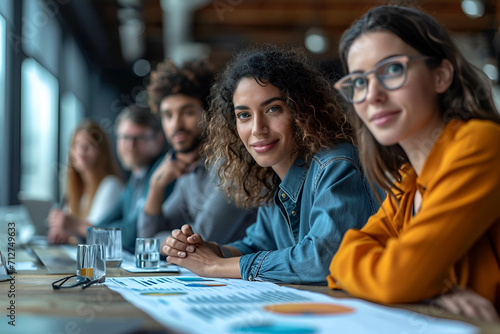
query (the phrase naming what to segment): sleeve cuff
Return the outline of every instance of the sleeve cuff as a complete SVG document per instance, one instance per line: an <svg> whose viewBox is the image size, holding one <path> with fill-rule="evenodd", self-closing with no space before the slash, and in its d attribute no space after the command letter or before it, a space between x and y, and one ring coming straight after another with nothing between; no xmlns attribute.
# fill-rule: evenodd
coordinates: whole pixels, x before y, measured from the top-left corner
<svg viewBox="0 0 500 334"><path fill-rule="evenodd" d="M249 281L260 281L259 276L259 272L262 266L262 264L265 259L272 251L268 251L266 252L260 252L253 254L244 255L240 257L240 273L242 278Z"/></svg>

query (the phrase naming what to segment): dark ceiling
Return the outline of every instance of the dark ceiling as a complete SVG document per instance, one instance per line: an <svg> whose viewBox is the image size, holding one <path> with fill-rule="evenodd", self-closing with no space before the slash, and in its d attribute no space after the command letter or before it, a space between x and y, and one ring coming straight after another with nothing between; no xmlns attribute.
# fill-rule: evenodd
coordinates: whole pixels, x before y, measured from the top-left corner
<svg viewBox="0 0 500 334"><path fill-rule="evenodd" d="M322 27L330 38L330 48L321 58L336 58L336 42L341 33L356 19L374 5L387 3L387 1L352 0L214 0L194 13L191 36L193 41L209 44L211 48L210 56L215 63L220 64L226 61L235 47L251 42L259 44L269 42L297 45L303 44L305 31L313 25ZM495 0L487 1L485 15L478 19L470 19L462 12L460 0L423 0L419 1L398 1L416 5L437 18L450 30L456 32L493 32L499 29L500 7ZM143 58L154 62L162 60L164 56L163 50L162 11L159 0L141 0L139 9L144 25L145 52ZM117 15L119 6L116 0L90 0L104 27L109 45L116 50L120 50L118 30L119 21ZM120 63L115 60L114 64Z"/></svg>
<svg viewBox="0 0 500 334"><path fill-rule="evenodd" d="M204 6L194 11L190 17L192 21L188 26L187 38L193 42L210 46L209 58L217 66L221 66L230 58L235 49L250 44L272 43L299 46L304 45L305 32L313 26L322 28L328 37L330 46L325 53L312 55L317 59L327 62L335 61L337 57L337 41L343 31L357 18L374 6L388 3L388 1L352 0L207 0ZM124 60L119 32L120 19L118 13L126 7L132 7L143 22L142 33L144 49L140 57L150 61L153 66L164 58L163 13L159 0L80 0L70 2L63 14L69 26L73 27L80 36L91 60L106 71L117 71L130 70L131 64ZM484 34L492 45L497 44L496 56L499 60L500 39L499 35L500 7L496 0L482 0L485 4L485 15L477 19L468 18L461 9L461 0L403 0L390 3L409 4L419 7L437 18L452 32ZM185 1L205 1L203 0L167 0L172 2Z"/></svg>

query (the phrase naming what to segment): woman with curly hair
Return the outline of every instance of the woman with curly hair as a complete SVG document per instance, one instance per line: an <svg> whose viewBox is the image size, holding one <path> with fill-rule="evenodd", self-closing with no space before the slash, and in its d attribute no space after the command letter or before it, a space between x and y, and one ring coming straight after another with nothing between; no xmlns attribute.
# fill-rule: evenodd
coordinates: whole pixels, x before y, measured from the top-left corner
<svg viewBox="0 0 500 334"><path fill-rule="evenodd" d="M216 169L223 189L243 207L260 206L256 222L248 228L244 239L222 246L212 242L206 242L187 225L173 232L163 249L169 262L180 265L202 276L240 278L251 280L303 284L325 284L330 258L335 252L345 231L350 228L359 228L378 207L366 179L357 156L352 129L337 98L327 80L309 65L301 52L268 47L260 50L248 50L236 56L219 77L211 92L211 107L204 116L205 130L204 152L209 165Z"/></svg>
<svg viewBox="0 0 500 334"><path fill-rule="evenodd" d="M256 209L246 210L237 207L228 200L224 192L217 188L218 180L205 166L205 162L201 155L202 128L199 123L202 115L209 106L207 101L213 76L212 65L206 61L187 62L177 67L171 60L167 59L152 72L148 92L151 110L160 116L163 130L171 149L153 173L143 209L138 218L138 237L156 237L164 241L170 235L172 230L180 228L183 224L191 224L204 238L222 243L228 243L242 238L247 227L255 221ZM173 189L169 195L165 194L169 188Z"/></svg>

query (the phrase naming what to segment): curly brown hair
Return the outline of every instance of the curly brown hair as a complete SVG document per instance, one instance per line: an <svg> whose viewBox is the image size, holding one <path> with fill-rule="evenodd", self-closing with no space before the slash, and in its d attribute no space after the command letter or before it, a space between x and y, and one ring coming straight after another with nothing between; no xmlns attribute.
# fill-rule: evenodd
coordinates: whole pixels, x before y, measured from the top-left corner
<svg viewBox="0 0 500 334"><path fill-rule="evenodd" d="M188 62L181 67L177 67L170 59L167 59L158 64L157 68L151 73L150 82L147 88L147 92L149 97L149 105L153 113L158 113L161 101L166 97L171 95L180 94L200 99L202 103L204 110L208 109L208 103L207 99L210 91L210 85L213 79L213 68L211 64L206 61Z"/></svg>
<svg viewBox="0 0 500 334"><path fill-rule="evenodd" d="M308 167L314 155L322 148L328 148L342 142L355 142L352 126L348 121L341 100L328 80L310 64L303 51L296 49L282 49L271 45L258 49L251 48L237 54L226 67L224 71L217 75L216 82L212 87L210 97L210 109L202 116L202 124L204 128L204 143L202 147L208 166L216 168L221 187L242 207L250 207L271 202L274 191L278 182L276 175L272 168L259 166L246 149L237 132L233 101L233 95L241 79L246 78L253 78L261 84L271 84L280 90L292 114L293 121L294 147L291 162L300 157Z"/></svg>

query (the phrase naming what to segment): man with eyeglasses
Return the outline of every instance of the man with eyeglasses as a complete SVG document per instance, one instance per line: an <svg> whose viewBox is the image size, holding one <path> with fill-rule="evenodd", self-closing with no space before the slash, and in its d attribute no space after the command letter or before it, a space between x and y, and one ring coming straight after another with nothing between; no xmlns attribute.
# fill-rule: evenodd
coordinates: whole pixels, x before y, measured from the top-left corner
<svg viewBox="0 0 500 334"><path fill-rule="evenodd" d="M134 250L137 233L137 226L139 213L143 208L151 176L158 164L162 161L165 143L160 121L149 109L139 107L135 105L129 105L117 117L115 123L115 130L117 141L117 153L123 168L131 173L125 189L119 202L111 213L95 225L99 227L120 227L122 231L122 247L129 250ZM168 197L175 183L174 182L164 189L163 196Z"/></svg>
<svg viewBox="0 0 500 334"><path fill-rule="evenodd" d="M256 211L238 208L226 197L224 192L217 188L218 180L217 175L205 169L204 161L200 154L202 128L199 124L203 111L209 109L207 100L213 75L211 67L207 62L187 63L180 67L175 66L169 59L158 65L157 69L151 73L151 82L147 89L152 111L160 115L164 133L172 149L166 156L151 178L147 199L140 217L138 232L139 236L150 237L155 235L163 241L175 229L180 229L183 224L191 224L206 240L213 240L219 243L226 243L241 239L245 234L246 227L255 221ZM177 182L171 195L165 200L164 191L175 179Z"/></svg>

